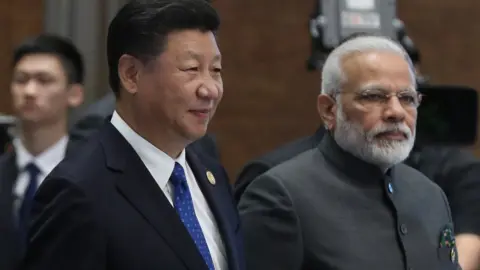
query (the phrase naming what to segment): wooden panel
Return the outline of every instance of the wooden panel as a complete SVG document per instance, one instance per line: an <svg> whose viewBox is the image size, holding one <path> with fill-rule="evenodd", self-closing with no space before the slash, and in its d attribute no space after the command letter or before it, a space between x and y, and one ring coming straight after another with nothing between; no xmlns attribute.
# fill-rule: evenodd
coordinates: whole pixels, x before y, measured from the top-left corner
<svg viewBox="0 0 480 270"><path fill-rule="evenodd" d="M308 32L308 18L313 6L313 1L268 0L264 1L250 0L223 0L214 2L222 17L222 25L219 33L221 50L224 57L225 96L210 129L217 135L221 148L224 164L232 178L236 175L243 164L250 159L276 147L284 142L313 133L319 123L315 107L315 100L319 90L319 73L306 71L306 61L310 52Z"/></svg>
<svg viewBox="0 0 480 270"><path fill-rule="evenodd" d="M319 123L315 107L315 100L320 84L320 77L318 73L310 73L306 71L305 62L310 52L309 42L308 21L314 2L309 0L294 1L286 0L223 0L214 2L222 17L222 26L219 34L220 44L224 57L224 66L225 96L210 129L218 136L225 166L233 180L245 162L295 138L313 133ZM475 0L452 1L444 0L397 0L399 17L405 21L408 32L420 49L423 56L422 70L436 83L458 83L480 88L480 28L476 27L480 22L480 17L476 14L480 7L480 2Z"/></svg>
<svg viewBox="0 0 480 270"><path fill-rule="evenodd" d="M9 86L11 78L12 64L11 60L13 50L24 38L41 32L43 25L43 0L0 0L0 47L0 72L0 113L12 113L11 100Z"/></svg>

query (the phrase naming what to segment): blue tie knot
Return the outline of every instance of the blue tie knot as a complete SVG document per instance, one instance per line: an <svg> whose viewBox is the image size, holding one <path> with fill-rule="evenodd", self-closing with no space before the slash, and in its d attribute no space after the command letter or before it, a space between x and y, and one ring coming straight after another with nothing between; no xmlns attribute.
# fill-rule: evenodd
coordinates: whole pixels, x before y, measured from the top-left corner
<svg viewBox="0 0 480 270"><path fill-rule="evenodd" d="M31 177L37 177L40 172L40 170L36 164L32 162L30 163L29 163L25 166L25 170L30 176Z"/></svg>
<svg viewBox="0 0 480 270"><path fill-rule="evenodd" d="M173 186L176 187L180 187L184 188L186 183L186 178L184 170L182 166L177 162L175 162L174 170L173 171L170 180Z"/></svg>

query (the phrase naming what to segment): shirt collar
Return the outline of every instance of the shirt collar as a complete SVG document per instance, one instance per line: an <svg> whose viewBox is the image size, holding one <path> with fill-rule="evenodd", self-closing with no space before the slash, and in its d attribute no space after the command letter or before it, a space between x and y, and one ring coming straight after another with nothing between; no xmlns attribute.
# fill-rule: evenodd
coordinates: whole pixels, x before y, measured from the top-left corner
<svg viewBox="0 0 480 270"><path fill-rule="evenodd" d="M122 135L132 147L143 162L155 180L162 189L166 188L167 185L174 168L175 162L177 162L186 170L186 165L185 148L181 153L177 159L173 159L164 152L156 147L133 130L121 117L115 110L111 119L111 123Z"/></svg>
<svg viewBox="0 0 480 270"><path fill-rule="evenodd" d="M68 136L64 136L57 142L38 155L34 156L26 149L22 142L19 138L15 138L12 143L14 147L15 151L16 161L18 168L22 172L29 163L34 163L43 174L48 174L63 160L67 148L68 140Z"/></svg>

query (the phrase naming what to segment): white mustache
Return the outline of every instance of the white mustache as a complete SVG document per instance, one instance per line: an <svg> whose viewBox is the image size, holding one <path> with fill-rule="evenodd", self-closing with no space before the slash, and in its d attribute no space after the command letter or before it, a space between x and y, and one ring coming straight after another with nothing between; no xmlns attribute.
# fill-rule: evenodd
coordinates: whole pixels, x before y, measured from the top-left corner
<svg viewBox="0 0 480 270"><path fill-rule="evenodd" d="M381 124L376 126L366 134L368 139L371 140L376 136L382 133L391 132L399 132L403 133L406 137L407 139L411 139L412 135L412 133L410 129L404 124Z"/></svg>

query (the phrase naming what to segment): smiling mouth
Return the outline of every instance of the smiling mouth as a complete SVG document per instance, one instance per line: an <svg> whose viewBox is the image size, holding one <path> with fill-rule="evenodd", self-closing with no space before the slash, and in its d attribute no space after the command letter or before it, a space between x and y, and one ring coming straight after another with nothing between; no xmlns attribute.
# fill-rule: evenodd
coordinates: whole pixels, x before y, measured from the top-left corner
<svg viewBox="0 0 480 270"><path fill-rule="evenodd" d="M200 109L198 110L190 110L189 112L193 114L198 117L203 118L205 118L209 116L211 111L212 110L206 109Z"/></svg>

